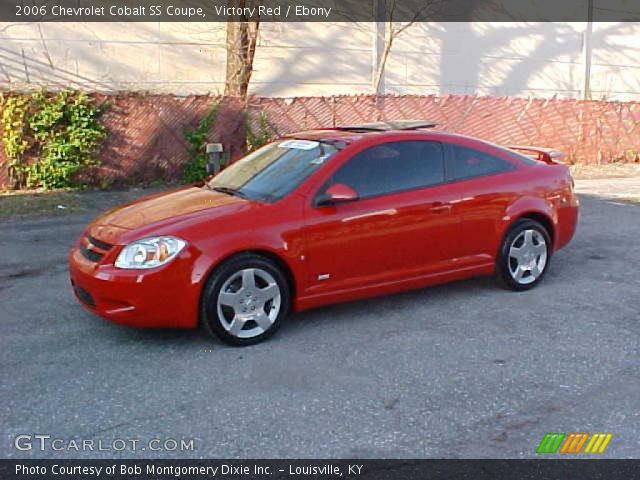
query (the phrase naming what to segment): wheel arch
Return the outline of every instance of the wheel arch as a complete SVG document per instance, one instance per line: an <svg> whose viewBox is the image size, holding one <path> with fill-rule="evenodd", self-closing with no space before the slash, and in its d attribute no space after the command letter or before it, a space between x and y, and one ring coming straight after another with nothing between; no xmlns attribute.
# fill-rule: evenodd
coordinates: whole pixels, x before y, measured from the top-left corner
<svg viewBox="0 0 640 480"><path fill-rule="evenodd" d="M284 258L272 251L259 248L250 248L233 252L221 258L217 259L207 269L200 286L200 291L199 298L201 304L206 284L219 266L233 258L244 255L255 255L260 256L273 262L282 272L286 278L292 302L295 298L296 292L296 284L295 277L291 268Z"/></svg>
<svg viewBox="0 0 640 480"><path fill-rule="evenodd" d="M532 211L528 212L524 212L512 220L505 232L505 233L509 231L512 226L518 221L524 219L530 219L536 221L545 227L550 238L552 246L555 246L556 237L555 226L554 222L550 216L544 213L537 211Z"/></svg>
<svg viewBox="0 0 640 480"><path fill-rule="evenodd" d="M296 291L296 286L295 277L288 263L281 256L274 252L262 249L253 249L240 252L243 254L252 254L265 257L275 263L281 270L287 280L288 285L292 301L295 297Z"/></svg>
<svg viewBox="0 0 640 480"><path fill-rule="evenodd" d="M544 198L533 196L526 196L519 199L508 207L504 214L501 239L505 237L511 228L521 219L529 219L537 221L545 227L550 238L552 250L555 250L557 238L557 212Z"/></svg>

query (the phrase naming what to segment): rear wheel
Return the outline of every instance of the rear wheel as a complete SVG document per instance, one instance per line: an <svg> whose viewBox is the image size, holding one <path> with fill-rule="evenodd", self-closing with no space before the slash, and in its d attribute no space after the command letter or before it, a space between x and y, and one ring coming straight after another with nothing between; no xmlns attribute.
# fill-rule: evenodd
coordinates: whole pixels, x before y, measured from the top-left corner
<svg viewBox="0 0 640 480"><path fill-rule="evenodd" d="M521 219L512 226L503 240L497 264L497 270L506 287L515 290L527 290L538 284L544 276L549 266L551 254L551 242L549 234L543 225L532 219Z"/></svg>
<svg viewBox="0 0 640 480"><path fill-rule="evenodd" d="M286 278L277 266L267 258L252 253L235 257L225 262L214 271L206 284L202 299L201 320L207 331L227 343L235 345L248 345L257 343L273 335L290 311L290 295Z"/></svg>

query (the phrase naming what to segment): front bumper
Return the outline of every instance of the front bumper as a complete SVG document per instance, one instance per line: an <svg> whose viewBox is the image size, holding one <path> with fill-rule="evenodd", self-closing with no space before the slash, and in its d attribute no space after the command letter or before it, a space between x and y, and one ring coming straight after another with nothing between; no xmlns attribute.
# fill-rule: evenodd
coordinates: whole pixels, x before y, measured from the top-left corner
<svg viewBox="0 0 640 480"><path fill-rule="evenodd" d="M128 270L115 268L112 264L99 264L88 259L80 252L80 246L76 245L72 250L69 257L69 270L71 283L76 297L85 308L115 323L138 327L171 328L194 328L198 323L199 285L191 279L192 253L184 251L169 263L157 268L146 270Z"/></svg>

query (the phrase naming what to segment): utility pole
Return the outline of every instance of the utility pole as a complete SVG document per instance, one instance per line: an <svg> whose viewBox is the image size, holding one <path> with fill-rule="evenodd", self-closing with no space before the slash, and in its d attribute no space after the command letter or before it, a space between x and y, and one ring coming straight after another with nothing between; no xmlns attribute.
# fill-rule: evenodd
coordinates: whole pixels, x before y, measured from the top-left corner
<svg viewBox="0 0 640 480"><path fill-rule="evenodd" d="M583 47L582 51L584 72L583 85L581 94L581 98L585 100L591 99L591 89L590 82L591 72L592 50L593 17L594 4L592 0L588 0L587 22L585 30L583 34Z"/></svg>

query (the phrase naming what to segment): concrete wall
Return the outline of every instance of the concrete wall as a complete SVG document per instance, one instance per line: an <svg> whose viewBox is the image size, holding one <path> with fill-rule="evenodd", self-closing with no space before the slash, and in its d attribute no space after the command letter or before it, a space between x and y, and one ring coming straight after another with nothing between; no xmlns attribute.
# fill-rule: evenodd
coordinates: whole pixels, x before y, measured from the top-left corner
<svg viewBox="0 0 640 480"><path fill-rule="evenodd" d="M588 69L593 99L640 100L640 23L595 24L587 37L585 23L423 23L411 26L396 40L388 60L384 83L386 93L439 94L467 94L581 98ZM223 90L225 65L225 23L44 23L14 24L0 23L0 89L21 89L41 86L75 88L103 91L136 90L175 94L219 93ZM314 23L262 23L251 92L267 96L302 96L371 93L376 60L376 39L381 32L380 24Z"/></svg>

